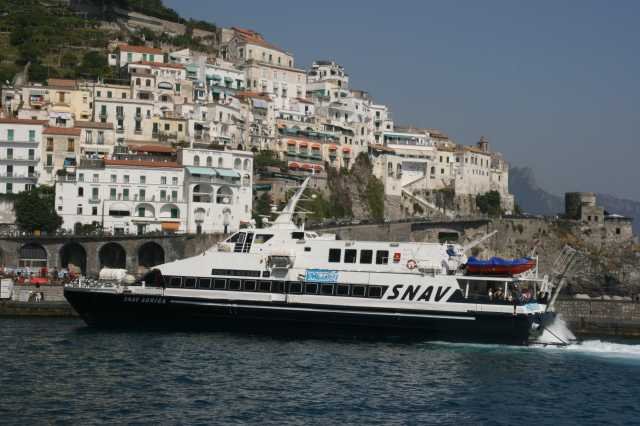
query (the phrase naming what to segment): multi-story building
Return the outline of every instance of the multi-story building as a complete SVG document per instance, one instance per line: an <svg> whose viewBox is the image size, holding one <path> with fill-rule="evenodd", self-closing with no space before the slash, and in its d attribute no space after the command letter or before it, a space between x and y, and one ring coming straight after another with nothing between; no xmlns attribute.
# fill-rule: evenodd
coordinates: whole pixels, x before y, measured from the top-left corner
<svg viewBox="0 0 640 426"><path fill-rule="evenodd" d="M193 102L193 86L191 81L187 79L187 73L184 65L178 64L169 64L150 62L139 62L129 63L128 67L131 78L131 83L133 98L143 100L153 100L156 106L154 112L158 114L165 112L173 112L176 105Z"/></svg>
<svg viewBox="0 0 640 426"><path fill-rule="evenodd" d="M153 121L153 114L155 105L154 101L150 100L117 98L96 98L95 104L96 110L96 115L99 121L105 123L113 123L115 130L117 143L123 143L127 140L140 141L149 141L152 139Z"/></svg>
<svg viewBox="0 0 640 426"><path fill-rule="evenodd" d="M37 183L40 172L40 146L42 138L42 133L47 121L39 120L23 120L11 118L0 118L0 194L16 193L28 190Z"/></svg>
<svg viewBox="0 0 640 426"><path fill-rule="evenodd" d="M232 232L239 229L241 223L251 220L252 196L252 154L240 151L219 151L200 149L180 149L177 155L177 161L158 160L152 156L124 159L82 160L75 170L59 174L56 185L56 210L63 219L63 229L72 230L81 225L94 224L113 234L159 232L201 233Z"/></svg>
<svg viewBox="0 0 640 426"><path fill-rule="evenodd" d="M83 158L108 158L112 156L116 145L114 128L112 123L106 123L91 121L76 121L74 126L81 129L79 155Z"/></svg>
<svg viewBox="0 0 640 426"><path fill-rule="evenodd" d="M38 184L54 185L56 176L59 171L66 169L71 169L76 168L80 152L80 140L82 129L78 127L45 127L42 133L43 142L41 152L41 158L43 159L42 172L39 176Z"/></svg>

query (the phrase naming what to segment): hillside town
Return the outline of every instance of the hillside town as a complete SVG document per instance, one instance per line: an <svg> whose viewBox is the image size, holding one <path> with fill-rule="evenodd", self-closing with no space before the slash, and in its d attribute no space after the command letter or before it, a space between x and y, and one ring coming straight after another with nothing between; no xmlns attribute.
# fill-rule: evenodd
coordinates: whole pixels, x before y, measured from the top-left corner
<svg viewBox="0 0 640 426"><path fill-rule="evenodd" d="M255 31L236 27L219 29L220 47L216 56L188 49L170 50L113 41L107 61L120 78L90 80L49 78L45 84L27 82L2 86L0 193L9 194L28 190L37 185L55 186L56 211L63 219L62 228L69 231L93 224L112 234L156 232L205 233L234 231L252 218L255 185L272 190L274 177L261 185L253 154L266 151L287 168L274 179L286 182L312 174L321 181L328 168L348 170L360 154L371 158L374 175L383 182L385 196L393 203L408 205L403 215L442 211L427 195L449 189L460 199L493 191L499 192L503 211L513 210L513 198L508 192L508 165L499 153L491 152L486 137L471 146L459 145L440 130L402 127L394 121L389 107L375 102L368 92L351 88L349 74L340 64L329 60L315 60L307 70L298 67L293 54L275 46Z"/></svg>

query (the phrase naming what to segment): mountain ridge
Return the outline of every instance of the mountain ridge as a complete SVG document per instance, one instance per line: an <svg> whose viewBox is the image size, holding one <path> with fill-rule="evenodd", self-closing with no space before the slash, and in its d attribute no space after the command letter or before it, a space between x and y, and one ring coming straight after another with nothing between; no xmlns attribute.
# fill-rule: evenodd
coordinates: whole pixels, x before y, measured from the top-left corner
<svg viewBox="0 0 640 426"><path fill-rule="evenodd" d="M536 180L534 171L529 167L511 167L509 171L509 190L514 196L518 205L524 212L539 215L554 215L563 214L564 210L564 197L553 194L545 190L538 185ZM597 203L603 207L610 214L617 214L633 218L633 223L634 233L640 232L640 202L631 199L621 198L611 194L601 193L596 193Z"/></svg>

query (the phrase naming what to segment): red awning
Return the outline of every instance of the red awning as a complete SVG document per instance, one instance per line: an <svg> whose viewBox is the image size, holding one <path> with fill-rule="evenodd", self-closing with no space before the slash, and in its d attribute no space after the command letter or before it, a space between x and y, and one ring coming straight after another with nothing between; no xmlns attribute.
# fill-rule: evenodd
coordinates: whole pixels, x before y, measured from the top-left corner
<svg viewBox="0 0 640 426"><path fill-rule="evenodd" d="M322 171L323 169L324 168L320 165L314 165L313 168L317 171Z"/></svg>
<svg viewBox="0 0 640 426"><path fill-rule="evenodd" d="M309 145L305 142L299 142L299 147L306 147Z"/></svg>
<svg viewBox="0 0 640 426"><path fill-rule="evenodd" d="M333 144L329 146L329 150L333 150L333 151L337 150L337 146L334 144Z"/></svg>
<svg viewBox="0 0 640 426"><path fill-rule="evenodd" d="M313 170L313 165L309 164L305 164L307 163L301 165L301 169L310 171Z"/></svg>
<svg viewBox="0 0 640 426"><path fill-rule="evenodd" d="M298 163L292 162L293 163L289 163L288 167L291 169L296 169L300 168L300 165Z"/></svg>
<svg viewBox="0 0 640 426"><path fill-rule="evenodd" d="M321 145L317 143L313 143L315 144L312 144L312 148L315 149L320 149L321 147Z"/></svg>
<svg viewBox="0 0 640 426"><path fill-rule="evenodd" d="M347 153L351 152L351 148L347 147L343 147L342 150L343 152Z"/></svg>

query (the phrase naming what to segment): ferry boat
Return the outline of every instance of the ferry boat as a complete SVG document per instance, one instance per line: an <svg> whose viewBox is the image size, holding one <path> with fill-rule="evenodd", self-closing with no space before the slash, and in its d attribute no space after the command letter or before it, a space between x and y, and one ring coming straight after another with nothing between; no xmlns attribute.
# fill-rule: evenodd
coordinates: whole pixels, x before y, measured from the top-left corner
<svg viewBox="0 0 640 426"><path fill-rule="evenodd" d="M199 255L157 266L136 282L81 279L65 287L64 296L89 326L104 327L146 327L221 330L239 330L251 332L294 333L304 336L329 335L388 337L411 337L425 340L483 342L525 345L534 341L556 317L551 307L559 289L549 279L537 277L537 267L520 276L501 277L469 274L465 266L470 245L411 242L383 242L338 240L335 235L312 232L295 223L296 207L308 183L308 178L296 192L271 226L243 229ZM565 258L563 274L570 262Z"/></svg>

